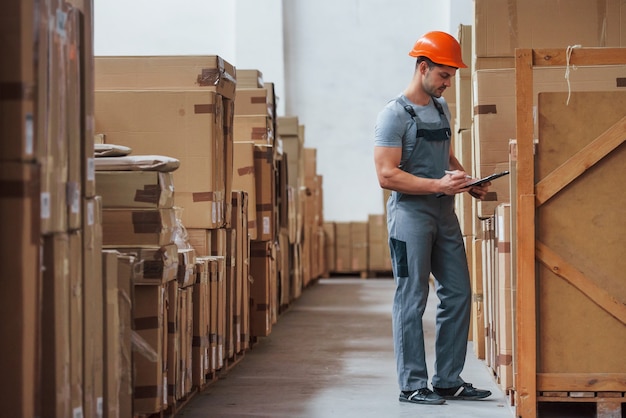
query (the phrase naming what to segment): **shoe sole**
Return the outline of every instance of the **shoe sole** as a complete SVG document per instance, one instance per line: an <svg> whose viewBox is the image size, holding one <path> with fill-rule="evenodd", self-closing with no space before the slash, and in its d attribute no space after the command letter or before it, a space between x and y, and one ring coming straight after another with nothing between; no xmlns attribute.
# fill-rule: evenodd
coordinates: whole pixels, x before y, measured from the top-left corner
<svg viewBox="0 0 626 418"><path fill-rule="evenodd" d="M433 401L413 400L406 399L402 398L398 398L400 402L410 403L428 405L442 405L446 402L445 401L444 399Z"/></svg>
<svg viewBox="0 0 626 418"><path fill-rule="evenodd" d="M442 396L443 399L448 400L481 400L491 396L491 392L487 395L481 396Z"/></svg>

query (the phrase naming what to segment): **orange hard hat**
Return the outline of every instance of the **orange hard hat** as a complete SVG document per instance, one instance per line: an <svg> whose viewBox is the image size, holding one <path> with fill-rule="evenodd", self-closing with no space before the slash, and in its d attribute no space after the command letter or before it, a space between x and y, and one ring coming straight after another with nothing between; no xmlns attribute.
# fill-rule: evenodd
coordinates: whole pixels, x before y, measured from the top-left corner
<svg viewBox="0 0 626 418"><path fill-rule="evenodd" d="M462 59L461 47L457 40L452 36L447 33L439 31L432 31L423 35L415 44L409 55L413 57L425 56L433 62L437 64L458 68L467 68Z"/></svg>

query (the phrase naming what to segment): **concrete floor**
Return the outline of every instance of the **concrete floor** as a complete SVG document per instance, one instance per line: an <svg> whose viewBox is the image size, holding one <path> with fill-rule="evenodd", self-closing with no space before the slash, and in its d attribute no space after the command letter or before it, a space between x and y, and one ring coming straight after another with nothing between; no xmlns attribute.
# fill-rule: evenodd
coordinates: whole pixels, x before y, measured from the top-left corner
<svg viewBox="0 0 626 418"><path fill-rule="evenodd" d="M282 417L297 418L362 417L391 418L397 417L466 418L513 418L514 413L484 363L475 357L470 343L463 378L477 387L492 390L492 396L482 401L447 401L446 405L434 406L399 403L391 331L391 304L394 288L392 279L331 278L320 280L305 290L302 295L278 320L269 336L264 338L244 355L243 359L222 378L212 384L204 391L195 395L176 416L185 418L228 417ZM431 354L428 367L432 370L434 337L434 316L437 300L432 291L425 317L427 352Z"/></svg>

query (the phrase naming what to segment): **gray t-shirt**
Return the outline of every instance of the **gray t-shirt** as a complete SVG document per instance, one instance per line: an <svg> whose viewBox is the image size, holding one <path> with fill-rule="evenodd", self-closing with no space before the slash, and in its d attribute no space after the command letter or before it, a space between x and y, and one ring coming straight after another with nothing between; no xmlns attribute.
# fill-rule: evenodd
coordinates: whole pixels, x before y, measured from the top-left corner
<svg viewBox="0 0 626 418"><path fill-rule="evenodd" d="M402 139L405 134L411 137L416 137L415 126L412 122L410 116L399 101L395 99L388 102L386 106L379 112L376 123L375 130L375 146L392 147L402 147ZM410 104L421 121L436 123L441 119L438 110L430 103L424 106L414 104L402 94L398 95L408 104ZM444 98L432 98L441 104L448 121L451 119L450 112L447 103ZM412 129L412 132L407 132Z"/></svg>
<svg viewBox="0 0 626 418"><path fill-rule="evenodd" d="M399 95L399 98L392 100L379 112L375 128L375 146L403 148L400 166L404 166L416 146L417 126L413 119L405 109L404 104L411 105L422 125L419 129L441 127L442 120L438 109L432 102L424 106L417 105L413 103L403 95ZM443 170L448 168L448 151L442 150L429 149L435 144L430 144L427 152L422 146L418 157L413 159L411 172L416 175L429 178L438 178L443 175ZM432 98L440 103L449 125L450 113L444 98Z"/></svg>

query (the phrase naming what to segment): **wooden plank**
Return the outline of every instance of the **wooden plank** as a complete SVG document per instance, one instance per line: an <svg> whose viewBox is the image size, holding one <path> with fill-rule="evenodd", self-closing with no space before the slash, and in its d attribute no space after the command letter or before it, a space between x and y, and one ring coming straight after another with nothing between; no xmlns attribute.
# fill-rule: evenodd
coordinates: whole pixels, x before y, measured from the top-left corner
<svg viewBox="0 0 626 418"><path fill-rule="evenodd" d="M516 185L517 192L516 201L516 236L517 260L516 277L526 279L517 281L515 329L517 343L515 357L517 368L515 372L515 395L516 413L518 417L529 418L537 418L536 353L537 345L536 322L535 242L535 212L533 134L534 129L533 116L533 77L532 54L530 49L516 49L516 95L517 105L516 112L517 156Z"/></svg>
<svg viewBox="0 0 626 418"><path fill-rule="evenodd" d="M548 247L539 241L536 241L536 254L539 261L547 267L555 274L568 282L578 289L591 300L621 322L626 325L626 306L602 288L598 286L586 276L571 265Z"/></svg>
<svg viewBox="0 0 626 418"><path fill-rule="evenodd" d="M626 48L573 48L570 55L569 64L574 66L593 65L617 65L626 64ZM567 49L562 48L560 49L534 49L532 52L532 64L537 67L554 66L566 66L568 62L567 57Z"/></svg>
<svg viewBox="0 0 626 418"><path fill-rule="evenodd" d="M622 392L626 386L626 373L537 373L537 386L539 391L553 392L564 391L592 391L597 392L599 391Z"/></svg>
<svg viewBox="0 0 626 418"><path fill-rule="evenodd" d="M548 200L571 182L623 143L626 139L626 116L625 116L565 162L537 183L536 187L537 201L537 206L539 206Z"/></svg>

